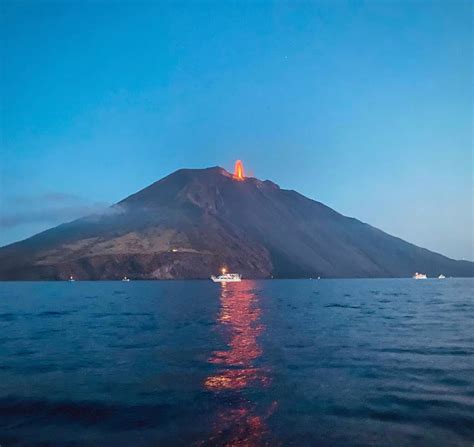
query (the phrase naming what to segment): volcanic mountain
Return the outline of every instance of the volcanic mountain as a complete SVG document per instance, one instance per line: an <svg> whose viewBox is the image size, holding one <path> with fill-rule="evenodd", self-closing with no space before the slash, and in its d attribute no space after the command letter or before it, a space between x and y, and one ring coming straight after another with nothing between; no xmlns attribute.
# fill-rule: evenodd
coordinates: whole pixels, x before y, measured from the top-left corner
<svg viewBox="0 0 474 447"><path fill-rule="evenodd" d="M220 167L204 169L181 169L110 207L106 212L69 222L0 249L0 280L67 279L71 274L78 279L119 279L125 276L135 279L207 278L224 266L248 278L283 277L407 277L418 271L429 275L474 276L474 263L454 260L411 244L355 219L344 216L321 203L310 199L294 191L281 189L274 183L251 178L235 177Z"/></svg>

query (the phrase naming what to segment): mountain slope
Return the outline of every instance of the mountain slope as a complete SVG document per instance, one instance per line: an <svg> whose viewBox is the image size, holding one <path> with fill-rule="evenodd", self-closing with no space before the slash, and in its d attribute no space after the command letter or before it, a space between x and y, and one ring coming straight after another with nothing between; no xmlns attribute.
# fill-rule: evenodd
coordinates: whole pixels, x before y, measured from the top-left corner
<svg viewBox="0 0 474 447"><path fill-rule="evenodd" d="M0 279L64 279L72 275L80 279L116 279L125 275L135 278L207 278L224 265L249 277L409 277L416 271L426 272L430 276L442 273L452 276L474 276L474 264L466 261L456 261L408 243L352 218L345 217L321 203L309 199L293 191L283 190L273 183L252 178L239 181L221 167L204 169L182 169L119 202L101 215L90 216L56 227L25 240L0 249Z"/></svg>

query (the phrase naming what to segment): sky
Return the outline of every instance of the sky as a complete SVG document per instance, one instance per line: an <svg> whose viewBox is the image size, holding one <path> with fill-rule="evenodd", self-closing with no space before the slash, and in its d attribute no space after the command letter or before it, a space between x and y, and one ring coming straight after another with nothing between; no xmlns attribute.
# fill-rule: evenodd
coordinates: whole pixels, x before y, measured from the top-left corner
<svg viewBox="0 0 474 447"><path fill-rule="evenodd" d="M300 1L276 2L254 1L55 1L3 0L0 5L0 152L0 245L5 245L116 202L181 167L198 168L219 165L231 171L235 159L242 159L247 172L322 202L344 214L359 219L406 240L457 259L473 259L473 7L471 1Z"/></svg>

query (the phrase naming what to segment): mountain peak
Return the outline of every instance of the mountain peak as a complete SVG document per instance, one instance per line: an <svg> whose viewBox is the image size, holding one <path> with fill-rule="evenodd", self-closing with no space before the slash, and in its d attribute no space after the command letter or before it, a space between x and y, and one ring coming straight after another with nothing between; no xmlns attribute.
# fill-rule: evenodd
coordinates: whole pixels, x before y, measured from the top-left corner
<svg viewBox="0 0 474 447"><path fill-rule="evenodd" d="M359 221L342 215L322 204L289 190L281 189L273 182L245 176L242 163L237 162L233 174L219 166L200 169L180 169L119 202L116 207L120 212L107 214L97 219L80 219L60 226L0 250L0 279L64 279L72 275L80 279L113 279L125 276L144 279L207 278L224 265L246 277L370 277L411 276L416 270L432 276L442 273L449 276L474 276L474 263L454 261L396 238Z"/></svg>

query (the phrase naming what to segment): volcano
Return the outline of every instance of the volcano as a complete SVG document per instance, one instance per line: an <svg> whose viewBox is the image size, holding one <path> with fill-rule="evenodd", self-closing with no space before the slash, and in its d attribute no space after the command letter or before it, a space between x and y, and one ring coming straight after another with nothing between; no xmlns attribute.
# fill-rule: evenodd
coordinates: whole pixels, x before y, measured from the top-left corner
<svg viewBox="0 0 474 447"><path fill-rule="evenodd" d="M409 277L416 271L436 276L442 273L448 276L474 276L474 263L454 260L401 240L356 219L344 216L321 203L310 199L294 191L282 189L272 181L243 177L243 167L239 168L237 177L220 167L203 169L181 169L112 206L105 212L63 224L22 241L0 248L0 280L40 280L67 279L72 275L78 279L119 279L125 276L135 279L178 279L207 278L224 267L242 274L244 278L365 277Z"/></svg>

